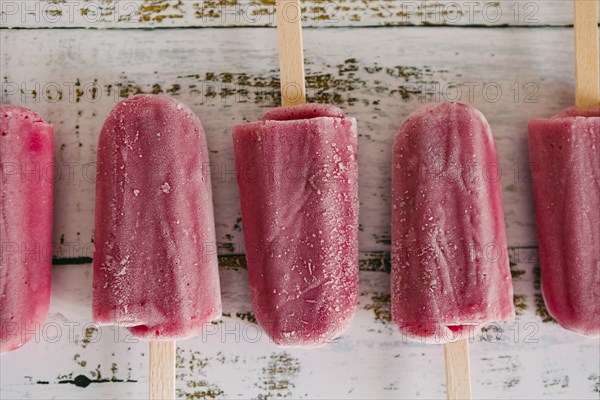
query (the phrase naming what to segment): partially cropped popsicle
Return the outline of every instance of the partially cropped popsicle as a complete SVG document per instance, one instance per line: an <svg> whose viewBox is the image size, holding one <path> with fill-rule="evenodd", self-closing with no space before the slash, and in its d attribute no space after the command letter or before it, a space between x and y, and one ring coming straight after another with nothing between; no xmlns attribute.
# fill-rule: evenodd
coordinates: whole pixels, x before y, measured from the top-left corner
<svg viewBox="0 0 600 400"><path fill-rule="evenodd" d="M53 184L53 127L43 121L39 115L25 108L7 105L0 105L1 122L0 127L0 161L2 175L0 181L0 322L0 354L19 348L40 333L48 312L51 288Z"/></svg>
<svg viewBox="0 0 600 400"><path fill-rule="evenodd" d="M110 114L101 132L98 149L95 225L95 244L93 290L93 318L100 323L125 325L136 336L153 340L169 340L186 338L201 333L204 324L218 318L221 313L221 305L208 152L204 132L199 119L185 106L171 98L151 95L138 95L119 103Z"/></svg>
<svg viewBox="0 0 600 400"><path fill-rule="evenodd" d="M569 108L550 119L534 119L529 122L529 147L536 214L543 295L549 313L565 328L583 335L600 336L600 106L587 110Z"/></svg>
<svg viewBox="0 0 600 400"><path fill-rule="evenodd" d="M243 225L253 308L259 322L276 344L293 346L317 346L333 340L347 327L355 311L358 298L358 181L356 120L345 117L340 109L326 105L306 104L268 111L260 121L234 127L233 134L238 182L241 200Z"/></svg>
<svg viewBox="0 0 600 400"><path fill-rule="evenodd" d="M464 339L487 323L511 319L514 315L512 286L507 249L496 148L490 128L484 116L475 109L461 103L440 103L423 107L408 117L397 134L393 146L392 199L392 318L407 337L431 343L445 343L459 335Z"/></svg>

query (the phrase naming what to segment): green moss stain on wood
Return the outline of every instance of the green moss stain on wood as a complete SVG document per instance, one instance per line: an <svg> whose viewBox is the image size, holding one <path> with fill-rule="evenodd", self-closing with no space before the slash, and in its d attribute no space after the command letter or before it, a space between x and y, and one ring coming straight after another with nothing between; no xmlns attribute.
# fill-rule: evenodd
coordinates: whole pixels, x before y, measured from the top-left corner
<svg viewBox="0 0 600 400"><path fill-rule="evenodd" d="M81 359L81 355L78 353L74 355L73 359L78 365L82 367L86 367L87 363L87 361Z"/></svg>
<svg viewBox="0 0 600 400"><path fill-rule="evenodd" d="M218 256L219 263L219 267L227 269L235 270L246 269L246 260L245 255L230 255L226 256Z"/></svg>
<svg viewBox="0 0 600 400"><path fill-rule="evenodd" d="M257 320L255 315L253 312L247 311L249 312L236 312L236 317L243 321L245 321L253 324L257 324Z"/></svg>
<svg viewBox="0 0 600 400"><path fill-rule="evenodd" d="M374 237L375 243L389 245L391 245L391 235L389 234L375 234L373 235Z"/></svg>
<svg viewBox="0 0 600 400"><path fill-rule="evenodd" d="M153 74L150 81L141 82L122 74L114 82L100 82L100 78L84 81L80 77L64 78L66 82L73 82L73 93L66 93L63 88L47 86L46 93L41 94L34 91L23 93L19 96L37 101L40 96L46 101L56 103L74 101L78 103L90 102L94 103L104 97L117 101L139 94L165 94L173 96L188 96L198 104L217 104L254 103L264 107L278 107L281 101L279 74L278 70L272 70L259 75L242 72L204 71L194 74L166 77ZM345 106L360 104L365 106L376 105L383 101L396 102L410 98L421 98L423 88L434 83L444 81L447 71L441 70L434 71L428 66L385 66L351 58L337 65L318 65L318 71L312 71L311 61L307 59L306 77L308 101ZM12 78L5 76L4 81L9 82Z"/></svg>
<svg viewBox="0 0 600 400"><path fill-rule="evenodd" d="M94 326L89 326L91 327L86 327L83 333L83 336L78 340L78 344L84 349L93 341L97 340L100 334L98 328Z"/></svg>
<svg viewBox="0 0 600 400"><path fill-rule="evenodd" d="M102 372L103 367L100 363L92 370L85 370L88 364L81 354L77 353L72 357L77 366L74 372L64 373L59 373L56 377L53 383L58 384L70 384L82 388L86 388L91 385L102 383L135 383L138 381L132 378L131 374L132 370L128 363L127 374L127 378L119 377L119 368L117 362L111 362L109 370L111 372L104 375ZM49 381L37 381L38 384L49 384ZM111 357L116 359L116 354L112 352Z"/></svg>
<svg viewBox="0 0 600 400"><path fill-rule="evenodd" d="M533 271L534 275L535 305L535 311L536 315L540 317L544 323L554 323L556 322L549 313L546 307L541 290L541 272L539 264L535 264Z"/></svg>
<svg viewBox="0 0 600 400"><path fill-rule="evenodd" d="M257 397L260 399L266 399L275 397L282 398L287 398L292 396L291 390L296 387L294 380L299 375L301 368L300 360L292 356L287 352L281 352L273 353L266 359L267 363L262 369L261 377L255 385L263 392Z"/></svg>
<svg viewBox="0 0 600 400"><path fill-rule="evenodd" d="M513 301L515 309L516 316L519 316L524 314L528 307L527 306L526 296L524 295L519 294L515 294L513 298Z"/></svg>
<svg viewBox="0 0 600 400"><path fill-rule="evenodd" d="M217 245L219 254L220 253L227 253L231 254L236 253L236 243L228 242L218 242Z"/></svg>
<svg viewBox="0 0 600 400"><path fill-rule="evenodd" d="M391 269L390 254L389 252L367 252L362 254L361 255L359 261L359 267L361 271L369 271L386 272L390 272Z"/></svg>
<svg viewBox="0 0 600 400"><path fill-rule="evenodd" d="M561 368L546 370L543 374L542 380L544 388L551 389L552 392L562 389L569 387L570 382L569 376L565 374L565 370Z"/></svg>
<svg viewBox="0 0 600 400"><path fill-rule="evenodd" d="M362 307L366 310L372 311L376 322L384 324L388 324L391 320L391 298L390 294L376 293L371 295L369 302Z"/></svg>
<svg viewBox="0 0 600 400"><path fill-rule="evenodd" d="M520 279L525 273L525 271L514 268L516 269L511 268L511 276L514 282Z"/></svg>
<svg viewBox="0 0 600 400"><path fill-rule="evenodd" d="M236 220L235 224L233 226L233 231L242 232L241 224L242 220L241 217L237 217Z"/></svg>
<svg viewBox="0 0 600 400"><path fill-rule="evenodd" d="M185 20L184 24L198 26L209 25L232 26L273 26L275 21L275 0L206 0L202 1L172 0L146 0L125 3L118 0L83 0L76 5L75 9L92 28L96 22L112 23L118 26L126 24L135 24L143 26L160 26L171 20ZM473 18L481 19L482 10L477 7L473 9L473 15L466 16L464 10L457 6L453 7L438 1L407 2L403 0L381 0L377 1L345 0L335 2L320 0L301 0L302 21L317 27L335 27L341 24L353 25L367 22L371 24L385 26L430 25L473 22ZM67 0L44 0L55 7L45 7L44 12L50 17L62 16L64 7L59 7ZM486 5L495 6L491 2Z"/></svg>
<svg viewBox="0 0 600 400"><path fill-rule="evenodd" d="M506 355L500 355L502 356L486 357L481 358L482 363L478 363L485 369L485 371L497 376L501 374L507 376L503 380L502 384L504 389L509 391L521 383L520 373L522 369L522 364L520 361L518 356ZM483 380L483 384L487 385L495 383L489 377Z"/></svg>
<svg viewBox="0 0 600 400"><path fill-rule="evenodd" d="M518 259L518 249L509 249L508 253L509 255L509 264L511 275L513 282L518 282L526 274L525 270L519 268ZM513 302L515 309L516 316L524 315L525 312L528 308L527 301L527 297L523 294L515 292L513 298Z"/></svg>
<svg viewBox="0 0 600 400"><path fill-rule="evenodd" d="M220 398L224 397L225 393L222 388L215 384L210 382L207 378L207 372L210 368L211 364L217 362L224 362L223 360L203 355L200 351L185 350L178 347L176 357L176 369L177 367L176 377L179 382L183 381L183 385L178 384L177 393L177 397L191 400Z"/></svg>
<svg viewBox="0 0 600 400"><path fill-rule="evenodd" d="M510 378L504 381L504 388L505 390L513 388L519 384L521 380L521 378L517 377L512 377L514 378Z"/></svg>
<svg viewBox="0 0 600 400"><path fill-rule="evenodd" d="M186 6L182 0L144 0L138 3L130 2L126 3L115 0L85 0L79 6L79 13L92 28L95 23L101 22L108 23L114 23L118 26L129 24L159 24L165 20L182 19L186 16Z"/></svg>
<svg viewBox="0 0 600 400"><path fill-rule="evenodd" d="M518 281L526 272L525 270L518 268L519 262L519 253L520 253L518 248L513 248L509 249L508 248L509 264L511 275L513 281Z"/></svg>
<svg viewBox="0 0 600 400"><path fill-rule="evenodd" d="M390 272L390 252L366 252L360 254L359 263L359 269L362 271ZM245 269L247 268L246 257L242 254L234 254L230 255L218 255L219 267L234 270Z"/></svg>
<svg viewBox="0 0 600 400"><path fill-rule="evenodd" d="M600 375L595 374L591 374L593 375L588 376L588 381L590 381L591 385L591 389L592 393L596 393L600 394Z"/></svg>

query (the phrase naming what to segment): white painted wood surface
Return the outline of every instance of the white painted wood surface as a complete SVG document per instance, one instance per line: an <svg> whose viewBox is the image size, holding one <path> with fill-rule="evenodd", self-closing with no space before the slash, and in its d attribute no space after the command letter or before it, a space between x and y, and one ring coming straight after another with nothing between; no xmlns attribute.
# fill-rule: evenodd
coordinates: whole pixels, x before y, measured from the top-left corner
<svg viewBox="0 0 600 400"><path fill-rule="evenodd" d="M225 29L182 30L134 31L75 31L1 30L3 101L28 106L55 125L56 168L54 255L61 258L92 257L95 164L97 138L104 120L120 97L140 92L162 92L173 95L191 107L202 119L211 153L217 236L223 254L244 254L243 241L239 221L240 215L230 130L234 124L259 119L266 108L279 104L278 66L275 29ZM360 246L362 251L386 251L389 247L391 144L395 132L408 114L428 101L440 99L469 101L487 116L498 144L509 244L516 247L535 244L535 231L526 145L526 121L535 116L550 116L574 102L573 30L564 28L525 29L443 28L430 29L401 27L321 30L304 29L308 99L334 103L359 120ZM30 62L32 55L46 62Z"/></svg>
<svg viewBox="0 0 600 400"><path fill-rule="evenodd" d="M7 27L31 28L48 27L52 28L69 27L80 27L94 29L116 28L125 29L134 29L142 27L172 27L273 26L276 0L229 0L225 1L209 0L2 0L1 23ZM442 25L463 26L476 25L499 26L513 25L524 26L556 26L573 25L573 12L570 1L562 0L365 0L302 0L303 20L307 26L318 27L363 26L387 26L410 25L421 26Z"/></svg>
<svg viewBox="0 0 600 400"><path fill-rule="evenodd" d="M389 274L386 270L389 230L390 151L393 135L405 117L427 100L459 100L473 104L487 116L497 141L502 172L502 186L518 314L515 323L500 324L503 334L495 344L493 327L470 343L473 398L547 398L598 399L600 395L600 342L567 332L548 320L536 280L537 260L533 210L527 163L526 122L531 117L550 116L574 102L573 34L571 1L501 1L504 20L462 19L448 27L429 27L449 2L442 0L439 14L399 16L403 1L338 1L340 21L326 27L324 21L306 18L304 36L309 99L336 104L359 121L361 292L359 310L350 329L338 341L317 350L277 349L252 322L246 270L235 266L244 251L230 133L232 124L258 119L265 109L280 103L275 30L235 21L235 13L224 19L209 11L217 2L142 0L128 2L140 11L126 20L117 20L110 8L127 6L111 0L22 1L29 7L73 7L74 20L47 20L47 9L11 15L1 1L1 26L35 28L85 27L90 29L0 29L0 79L2 102L27 106L55 125L56 168L54 254L61 262L84 262L92 256L95 157L97 137L105 117L118 100L138 92L164 92L189 105L202 119L211 152L218 240L220 244L224 318L203 337L178 343L178 395L182 398L444 398L443 347L406 343L389 322ZM89 325L91 317L91 266L82 265L55 266L51 312L39 340L0 358L0 398L131 398L147 398L148 360L147 343L129 343L125 330L100 329ZM514 2L523 11L529 2L537 6L537 22L514 21L509 13ZM93 23L84 19L81 9L105 6ZM215 28L145 30L141 27L215 27ZM500 25L526 25L530 27L459 27L455 25ZM196 15L194 3L202 4L210 16ZM462 84L461 97L457 98L456 85ZM406 23L415 27L384 27ZM58 329L62 336L53 344ZM497 87L503 93L495 100Z"/></svg>
<svg viewBox="0 0 600 400"><path fill-rule="evenodd" d="M219 324L211 326L205 335L178 343L177 393L180 398L324 398L381 399L445 398L443 346L406 342L389 321L389 273L362 271L360 275L360 302L358 311L350 328L338 341L313 350L277 348L251 321L247 275L244 269L221 268L221 281L225 316ZM0 357L2 399L31 398L83 399L88 398L142 399L147 397L148 344L127 336L127 331L104 326L99 329L89 324L91 314L91 266L56 266L54 273L54 291L48 323L40 332L40 341ZM522 262L513 267L519 314L515 322L491 326L486 335L477 336L470 346L471 372L474 398L479 399L597 399L600 391L600 378L597 355L600 350L598 341L566 332L554 323L545 323L536 313L543 309L536 305L540 295L535 286L534 263Z"/></svg>

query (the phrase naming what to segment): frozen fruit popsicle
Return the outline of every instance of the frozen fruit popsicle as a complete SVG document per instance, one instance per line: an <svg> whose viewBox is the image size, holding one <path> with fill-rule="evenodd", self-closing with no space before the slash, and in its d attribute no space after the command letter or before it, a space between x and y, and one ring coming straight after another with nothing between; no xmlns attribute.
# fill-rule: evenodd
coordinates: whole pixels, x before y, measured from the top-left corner
<svg viewBox="0 0 600 400"><path fill-rule="evenodd" d="M11 351L21 346L34 337L36 331L40 332L48 312L51 286L53 185L53 127L43 121L39 115L25 108L7 105L0 105L1 122L0 127L0 160L2 176L0 182L0 252L0 353Z"/></svg>
<svg viewBox="0 0 600 400"><path fill-rule="evenodd" d="M514 314L512 285L508 259L496 149L490 128L483 114L466 105L457 103L439 103L422 108L414 113L404 122L396 136L393 146L392 196L392 318L407 337L429 342L442 343L458 334L465 335L486 323L511 319Z"/></svg>
<svg viewBox="0 0 600 400"><path fill-rule="evenodd" d="M357 133L355 120L344 116L338 108L324 105L307 104L274 109L266 113L261 121L235 126L233 136L253 307L260 324L277 344L295 346L315 346L331 341L347 327L356 308L358 297L358 219Z"/></svg>
<svg viewBox="0 0 600 400"><path fill-rule="evenodd" d="M549 312L563 327L583 335L600 336L600 106L587 110L569 108L550 119L534 119L529 122L529 147L536 214L543 295Z"/></svg>
<svg viewBox="0 0 600 400"><path fill-rule="evenodd" d="M221 316L221 306L208 152L204 132L199 119L185 106L171 98L151 95L139 95L122 102L115 107L104 124L99 140L96 191L94 275L93 280L93 317L99 323L116 323L128 326L132 333L139 337L154 340L180 339L199 334L204 324Z"/></svg>

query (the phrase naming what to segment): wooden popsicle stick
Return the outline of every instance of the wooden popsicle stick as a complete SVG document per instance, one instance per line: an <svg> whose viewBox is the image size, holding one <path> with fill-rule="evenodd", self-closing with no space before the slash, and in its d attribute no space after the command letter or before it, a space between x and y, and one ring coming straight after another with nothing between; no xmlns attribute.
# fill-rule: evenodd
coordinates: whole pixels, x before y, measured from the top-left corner
<svg viewBox="0 0 600 400"><path fill-rule="evenodd" d="M306 99L304 66L300 0L278 0L276 4L276 11L278 38L280 69L280 75L282 98L282 106L289 106L306 103Z"/></svg>
<svg viewBox="0 0 600 400"><path fill-rule="evenodd" d="M446 377L446 391L448 400L471 400L471 388L470 375L469 358L468 339L464 339L456 342L446 343L444 346Z"/></svg>
<svg viewBox="0 0 600 400"><path fill-rule="evenodd" d="M150 400L175 400L175 388L176 384L175 373L176 345L174 341L154 341L149 344L150 350L149 389L149 396Z"/></svg>
<svg viewBox="0 0 600 400"><path fill-rule="evenodd" d="M598 0L574 0L574 20L575 42L576 66L576 107L583 109L589 108L600 104L600 90L599 47L598 24Z"/></svg>

